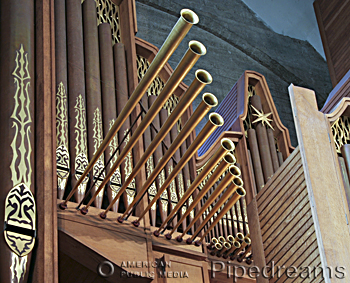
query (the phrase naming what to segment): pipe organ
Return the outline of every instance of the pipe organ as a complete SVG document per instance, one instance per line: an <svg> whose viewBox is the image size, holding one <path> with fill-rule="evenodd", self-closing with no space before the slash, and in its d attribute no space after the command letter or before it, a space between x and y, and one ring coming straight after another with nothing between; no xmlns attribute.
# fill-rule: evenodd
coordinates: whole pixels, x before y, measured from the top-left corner
<svg viewBox="0 0 350 283"><path fill-rule="evenodd" d="M6 168L1 174L7 190L0 190L0 195L6 207L0 216L4 221L4 236L0 241L0 282L25 282L36 261L31 251L45 255L42 243L60 242L55 248L60 265L58 270L61 282L79 282L79 276L73 272L77 266L100 282L124 282L123 271L138 282L151 282L154 278L147 276L136 276L139 266L126 266L124 262L173 262L174 266L145 266L146 272L155 272L156 283L164 271L178 272L179 267L189 272L190 282L228 282L222 271L217 279L209 278L216 270L207 263L218 261L248 268L254 265L262 267L276 258L281 262L302 261L295 256L304 248L297 244L309 234L307 251L313 249L314 258L307 258L305 262L322 262L318 230L311 194L317 191L307 183L304 142L301 138L297 150L291 146L288 129L281 122L264 76L254 71L245 71L221 103L207 88L214 79L208 70L194 68L197 60L205 60L206 48L199 40L190 40L186 51L174 70L167 62L193 26L199 22L198 14L188 9L181 10L179 18L160 49L135 36L137 30L134 0L68 0L52 2L52 21L54 45L51 49L52 63L45 70L52 73L52 103L46 102L45 92L40 92L45 71L41 71L40 39L38 31L34 32L34 23L42 18L33 8L39 0L20 2L7 0L0 3L1 31L0 62L10 62L10 66L1 63L0 82L5 91L0 97L1 118L11 123L3 126L0 145L12 153L0 152ZM325 116L329 140L336 155L335 173L339 162L342 185L345 189L343 205L344 209L350 204L349 100L345 100ZM55 170L51 177L39 145L49 143L40 128L51 116L53 144L43 151ZM96 274L96 262L108 260L116 272L104 281ZM55 231L50 234L57 240L43 238L42 220L48 208L55 208L47 222L54 223ZM30 206L24 225L14 212L24 204ZM25 25L16 17L4 14L8 4L21 16ZM188 87L182 82L191 70L196 74ZM208 115L204 128L196 133L195 128ZM195 110L192 103L197 96L203 98ZM55 184L54 190L46 188L47 178ZM45 115L33 110L45 104ZM54 203L47 203L47 194L51 194ZM293 100L293 110L302 107ZM44 169L40 171L34 166L42 163ZM295 253L289 257L289 246ZM300 222L308 225L299 228Z"/></svg>
<svg viewBox="0 0 350 283"><path fill-rule="evenodd" d="M57 25L67 42L59 42L60 52L56 59L58 88L57 96L57 137L61 132L70 137L69 143L57 142L58 196L64 200L60 205L60 209L66 209L68 201L75 201L83 215L89 214L90 205L101 209L100 218L107 219L111 212L121 213L114 225L122 225L131 218L134 226L138 228L145 215L149 222L142 224L152 227L154 237L163 238L172 243L172 234L176 234L175 241L198 245L206 242L211 256L220 257L250 264L254 258L251 249L249 221L247 214L247 203L261 190L288 155L291 149L287 130L281 125L264 80L256 73L245 73L216 111L209 115L209 120L197 137L193 135L195 127L210 109L218 104L216 97L209 93L203 94L203 100L196 110L192 110L191 102L213 79L207 70L197 70L191 86L184 86L182 80L200 57L206 53L206 49L202 43L192 40L186 53L174 71L165 63L192 25L198 22L197 14L189 10L182 10L180 18L159 51L154 54L146 42L139 40L136 45L138 52L133 57L134 62L130 63L123 42L123 33L119 32L121 18L118 7L108 0L102 1L85 0L79 8L77 2L68 4L65 10L61 6ZM138 85L131 94L128 75L128 67L131 63L136 67ZM140 183L136 177L144 169L145 179ZM71 13L77 13L80 17L70 18ZM65 75L63 79L58 75L58 70ZM137 151L141 152L138 159L134 158Z"/></svg>

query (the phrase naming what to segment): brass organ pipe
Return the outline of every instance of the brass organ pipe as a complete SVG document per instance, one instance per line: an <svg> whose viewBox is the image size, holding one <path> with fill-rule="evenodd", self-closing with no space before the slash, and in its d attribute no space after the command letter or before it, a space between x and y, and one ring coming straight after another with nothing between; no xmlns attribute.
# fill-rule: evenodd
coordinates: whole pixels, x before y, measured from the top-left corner
<svg viewBox="0 0 350 283"><path fill-rule="evenodd" d="M201 208L196 214L194 218L179 238L182 238L203 214L206 210L214 201L227 186L229 185L229 187L222 197L218 200L213 209L213 215L216 210L214 208L218 206L219 207L226 201L237 187L243 185L243 181L236 175L238 168L234 165L229 167L229 173L221 181L218 186L210 196ZM226 240L222 235L217 239L221 242L226 242ZM168 233L171 235L177 230L173 229L171 233ZM209 217L213 217L212 216L209 212ZM233 186L231 186L230 183L233 182Z"/></svg>
<svg viewBox="0 0 350 283"><path fill-rule="evenodd" d="M171 146L154 169L150 176L147 179L145 183L134 199L134 200L119 219L123 222L123 219L134 205L139 200L161 171L173 154L181 144L193 130L199 122L212 107L217 105L217 100L215 96L209 93L203 94L203 101L200 103L198 111L196 110L188 121ZM141 158L135 166L129 178L130 178L136 175L140 169L152 154L155 149L160 143L172 126L176 123L178 119L183 113L187 104L191 104L195 96L205 85L205 83L199 81L199 79L195 79L178 104L166 121L151 144L146 150ZM207 82L211 80L210 74L204 71L197 72L195 73L198 74L207 75ZM122 191L127 185L128 180L123 185L119 193L110 205L121 195ZM105 217L109 208L108 208L102 213L101 218ZM181 113L177 113L180 109ZM187 96L193 97L191 99Z"/></svg>
<svg viewBox="0 0 350 283"><path fill-rule="evenodd" d="M238 187L230 199L221 210L219 214L218 214L216 218L207 230L204 232L199 241L196 242L196 245L200 245L204 238L209 232L210 230L214 228L214 227L225 214L239 199L240 197L245 196L246 192L245 191L242 187ZM194 235L186 241L188 243L192 243L195 238L200 232L203 227L200 226L196 231ZM206 222L204 221L203 220L202 224Z"/></svg>
<svg viewBox="0 0 350 283"><path fill-rule="evenodd" d="M225 138L221 140L220 146L202 170L197 176L183 196L175 207L170 213L166 220L163 222L158 230L154 232L154 236L159 236L160 230L164 228L170 220L186 201L192 194L199 185L207 176L214 168L218 163L225 155L227 153L235 148L234 144L230 139ZM190 208L187 208L186 212L189 211L189 212L186 216L190 213ZM229 154L232 156L234 155Z"/></svg>
<svg viewBox="0 0 350 283"><path fill-rule="evenodd" d="M166 180L161 189L156 196L148 206L137 220L132 223L137 227L139 222L152 205L152 202L155 202L160 196L163 190L164 190L168 187L170 183L176 176L184 166L192 157L203 144L208 137L213 133L218 126L223 126L224 122L223 118L217 113L211 113L209 116L209 120L195 139L176 166L169 177ZM178 147L181 143L179 140ZM172 143L176 145L176 142ZM167 152L170 152L170 148ZM163 157L162 161L165 158ZM179 136L181 135L181 131Z"/></svg>
<svg viewBox="0 0 350 283"><path fill-rule="evenodd" d="M204 196L218 179L222 174L229 166L235 164L236 160L233 154L226 152L226 153L219 164L206 183L202 189L182 216L178 223L181 223L190 213L203 198ZM175 226L171 232L166 235L167 239L171 239L171 236L173 233L178 227L179 226ZM191 186L189 193L192 189L193 191L198 187L193 185L197 184L200 185L200 182L196 182L196 179ZM199 219L195 217L191 222L191 223L195 223L195 219ZM188 229L192 226L191 224L185 229L189 228ZM187 191L184 195L186 196ZM184 198L182 201L185 202ZM205 170L207 172L211 172L206 170ZM177 212L175 211L174 215Z"/></svg>
<svg viewBox="0 0 350 283"><path fill-rule="evenodd" d="M248 253L251 252L252 247L250 244L246 249L243 254L239 255L238 259L236 260L239 262L241 262Z"/></svg>
<svg viewBox="0 0 350 283"><path fill-rule="evenodd" d="M135 107L163 67L193 25L198 23L199 19L197 15L192 11L188 9L183 9L180 13L181 16L175 25L150 65L146 73L137 86L121 113L119 113L118 117L91 160L69 195L66 199L60 206L61 209L65 209L69 200L87 175L115 135L121 126L131 113Z"/></svg>
<svg viewBox="0 0 350 283"><path fill-rule="evenodd" d="M205 204L197 214L198 215L195 216L199 218L202 214L203 208L209 207L210 203L217 197L215 193L218 189L221 191L227 187L229 185L222 197L216 203L210 212L206 217L205 219L199 226L193 235L198 234L204 227L209 220L217 213L220 208L230 197L239 187L243 185L243 183L242 179L238 177L231 172L231 170L229 170L230 174L227 174L223 180L222 180L217 188L213 193L211 197L209 198ZM177 241L181 241L182 237L188 232L184 231L181 235L177 237ZM214 225L216 218L211 224L209 227L214 227ZM189 226L189 227L193 225L194 225L195 221L193 221ZM229 182L225 182L228 178ZM232 165L230 168L231 169Z"/></svg>
<svg viewBox="0 0 350 283"><path fill-rule="evenodd" d="M161 142L171 128L183 114L195 98L206 85L212 82L212 77L206 70L197 70L195 78L161 129L153 140L151 145L142 156L134 168L129 176L124 182L122 187L115 198L119 198L122 193L123 193L145 163L149 157ZM119 166L128 153L136 143L139 138L152 121L155 116L158 115L159 111L164 105L166 101L173 92L168 93L169 88L165 87L170 84L172 86L174 82L172 78L176 79L180 75L177 67L160 94L152 105L129 141L120 154L118 158L100 186L99 190L108 182L108 178L113 174L115 169ZM85 210L91 205L91 199L84 209ZM186 54L191 54L196 57L199 55L192 52L189 52ZM182 68L181 66L183 61L181 61L178 67ZM177 81L176 85L177 85L182 81ZM93 195L92 200L95 199ZM175 88L171 90L175 90ZM114 203L113 199L112 203Z"/></svg>
<svg viewBox="0 0 350 283"><path fill-rule="evenodd" d="M228 250L224 252L223 257L223 258L227 259L229 254L233 252L241 247L241 243L237 241L234 241L231 246L231 249Z"/></svg>
<svg viewBox="0 0 350 283"><path fill-rule="evenodd" d="M215 244L219 242L217 238L213 237L211 240L210 244L208 246L209 249L213 248L215 245Z"/></svg>
<svg viewBox="0 0 350 283"><path fill-rule="evenodd" d="M235 256L239 254L247 245L251 245L251 239L247 236L246 236L243 241L240 248L235 250L232 249L227 252L227 255L230 255L230 259L233 260L234 260Z"/></svg>
<svg viewBox="0 0 350 283"><path fill-rule="evenodd" d="M221 257L223 253L230 249L231 249L232 246L231 245L229 242L224 242L223 244L223 248L215 254L217 255L215 256Z"/></svg>
<svg viewBox="0 0 350 283"><path fill-rule="evenodd" d="M234 235L228 235L227 237L227 241L231 243L232 244L235 240L236 239L232 236Z"/></svg>
<svg viewBox="0 0 350 283"><path fill-rule="evenodd" d="M213 256L217 254L216 253L223 249L223 243L219 242L215 244L214 246L215 248L209 253Z"/></svg>

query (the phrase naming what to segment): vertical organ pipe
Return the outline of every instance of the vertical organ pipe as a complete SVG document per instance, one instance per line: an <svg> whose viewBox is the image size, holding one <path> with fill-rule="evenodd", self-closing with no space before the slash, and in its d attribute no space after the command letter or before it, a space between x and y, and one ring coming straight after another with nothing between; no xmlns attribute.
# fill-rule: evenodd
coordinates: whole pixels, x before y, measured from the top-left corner
<svg viewBox="0 0 350 283"><path fill-rule="evenodd" d="M101 81L102 101L103 132L105 136L113 125L117 117L115 87L115 77L113 59L113 53L111 27L109 23L103 23L98 26L99 40L100 62ZM111 201L120 187L121 181L120 169L118 167L114 174L110 179L110 183L107 189L108 200ZM105 158L105 164L107 163L118 146L118 135L115 135L109 144L109 145L104 154ZM106 169L109 170L117 158L117 153L108 165ZM118 212L118 202L112 208L113 211Z"/></svg>
<svg viewBox="0 0 350 283"><path fill-rule="evenodd" d="M98 37L97 19L96 8L96 4L94 0L86 0L82 3L83 17L83 27L84 49L85 75L86 103L88 142L88 152L89 160L92 159L103 140L102 111L101 91L100 74L99 48ZM104 169L104 155L102 154L93 166L90 180L94 181ZM104 190L101 190L95 200L95 206L101 208ZM102 180L97 180L94 187L91 189L94 194ZM103 178L104 174L100 176Z"/></svg>
<svg viewBox="0 0 350 283"><path fill-rule="evenodd" d="M271 158L271 154L269 145L268 140L266 128L261 121L260 121L255 124L255 128L257 137L260 156L263 174L265 183L270 179L274 172L273 171L273 167ZM255 107L259 112L262 112L261 98L257 95L253 95L250 99L251 105ZM254 120L252 123L256 122Z"/></svg>

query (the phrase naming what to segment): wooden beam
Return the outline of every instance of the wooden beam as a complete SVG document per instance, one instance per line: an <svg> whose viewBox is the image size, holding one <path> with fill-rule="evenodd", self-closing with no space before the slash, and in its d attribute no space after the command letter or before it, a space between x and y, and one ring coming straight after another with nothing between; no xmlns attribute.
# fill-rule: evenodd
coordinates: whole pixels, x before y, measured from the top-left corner
<svg viewBox="0 0 350 283"><path fill-rule="evenodd" d="M310 203L321 260L321 265L324 270L329 266L333 268L341 266L348 270L350 269L350 235L348 222L349 216L349 211L347 203L337 156L328 120L326 116L318 110L314 91L305 88L297 87L291 84L289 90L295 124L305 177L309 200ZM336 278L325 278L325 282L341 282Z"/></svg>
<svg viewBox="0 0 350 283"><path fill-rule="evenodd" d="M35 157L36 161L35 173L36 181L35 193L37 210L37 222L38 228L37 245L33 276L33 282L58 282L58 258L57 235L57 214L56 203L57 197L56 160L55 155L56 136L55 125L56 121L55 100L56 89L55 76L55 67L54 8L54 0L37 0L35 17L36 21L36 86L35 99L36 103L35 107L36 133L36 153Z"/></svg>

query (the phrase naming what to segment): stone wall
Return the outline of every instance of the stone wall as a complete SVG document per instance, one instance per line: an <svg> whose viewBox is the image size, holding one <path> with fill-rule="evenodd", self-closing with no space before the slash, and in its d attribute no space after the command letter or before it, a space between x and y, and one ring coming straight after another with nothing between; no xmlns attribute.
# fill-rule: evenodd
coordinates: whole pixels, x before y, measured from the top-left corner
<svg viewBox="0 0 350 283"><path fill-rule="evenodd" d="M265 25L241 0L218 0L214 1L204 0L136 0L136 5L138 28L137 36L155 45L159 48L162 44L177 20L181 9L188 8L196 12L200 20L199 24L193 27L168 62L174 69L188 47L188 42L193 39L200 41L207 47L207 54L200 59L187 77L184 82L189 85L193 79L195 70L201 68L210 72L213 77L213 83L205 88L205 92L211 92L217 96L220 103L245 70L254 70L264 75L266 79L282 122L289 129L293 146L297 146L297 141L287 87L292 84L316 90L318 104L320 109L332 88L327 64L323 58L307 41L303 41L278 34ZM194 103L194 108L201 101L200 95ZM206 122L205 121L197 129L197 133Z"/></svg>

